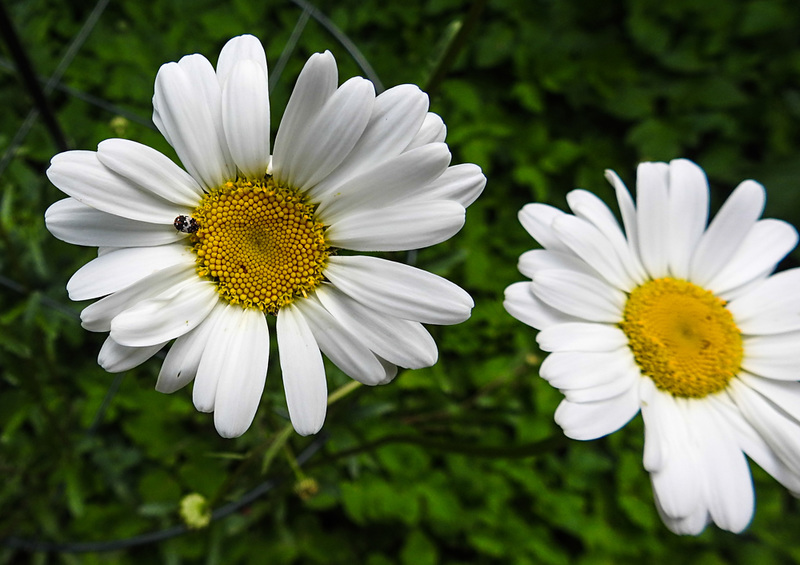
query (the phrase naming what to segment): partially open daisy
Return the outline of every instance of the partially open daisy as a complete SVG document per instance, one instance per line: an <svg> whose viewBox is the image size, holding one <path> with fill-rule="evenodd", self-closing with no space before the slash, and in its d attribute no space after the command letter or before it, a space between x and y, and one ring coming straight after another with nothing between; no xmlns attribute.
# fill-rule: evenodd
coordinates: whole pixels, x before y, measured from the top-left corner
<svg viewBox="0 0 800 565"><path fill-rule="evenodd" d="M80 314L85 329L111 333L100 351L99 363L110 372L123 371L138 365L174 340L162 366L156 388L169 394L194 380L193 399L198 411L213 412L216 428L223 437L237 437L251 425L265 384L269 352L268 317L275 317L279 356L290 416L295 429L303 435L318 432L325 418L327 390L321 350L349 376L369 386L390 382L399 367L420 368L437 361L437 346L422 324L453 324L468 319L473 303L468 294L445 279L416 268L380 258L337 251L395 251L422 248L448 239L462 227L466 208L482 190L486 180L477 165L451 165L442 119L428 111L428 97L414 85L400 85L376 96L371 82L356 77L339 86L336 62L330 52L311 56L300 75L280 124L271 154L267 66L263 47L253 35L231 39L222 49L216 69L202 55L190 55L161 67L155 81L154 122L183 162L186 172L156 150L128 140L112 139L102 142L96 151L71 151L55 156L46 174L69 198L53 204L45 214L49 231L66 242L99 247L99 256L77 271L66 286L73 301L100 298Z"/></svg>
<svg viewBox="0 0 800 565"><path fill-rule="evenodd" d="M679 534L699 534L710 520L724 529L740 533L753 517L754 493L746 454L796 495L800 489L800 268L770 275L780 260L798 244L797 231L786 222L760 218L765 202L764 187L753 181L742 182L706 228L710 194L703 170L687 159L669 163L642 163L637 172L637 205L617 175L608 170L607 177L616 190L625 233L607 206L591 193L576 189L566 197L574 216L542 204L527 204L519 214L522 225L545 248L526 252L520 257L519 270L533 281L514 283L506 289L505 308L515 317L540 331L537 338L542 349L551 352L542 364L539 374L566 395L554 417L568 437L583 440L595 439L622 428L641 408L645 426L644 468L650 472L657 508L667 527Z"/></svg>

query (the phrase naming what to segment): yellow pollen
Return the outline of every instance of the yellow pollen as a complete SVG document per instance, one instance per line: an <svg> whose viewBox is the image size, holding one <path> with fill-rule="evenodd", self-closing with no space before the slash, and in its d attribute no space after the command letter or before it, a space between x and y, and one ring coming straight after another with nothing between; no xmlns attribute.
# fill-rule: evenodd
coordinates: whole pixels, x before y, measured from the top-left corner
<svg viewBox="0 0 800 565"><path fill-rule="evenodd" d="M731 314L725 307L725 302L711 292L684 280L662 278L647 282L631 292L626 304L621 328L628 338L629 345L643 374L651 378L659 389L683 398L700 398L722 391L739 370L743 355L742 337Z"/></svg>
<svg viewBox="0 0 800 565"><path fill-rule="evenodd" d="M216 283L219 294L229 302L273 314L299 296L305 297L322 282L326 261L331 252L324 239L324 225L314 219L314 207L306 201L293 189L276 185L269 176L262 181L239 180L227 183L207 194L194 211L192 216L199 225L198 231L190 236L197 256L197 271L200 276L209 278Z"/></svg>

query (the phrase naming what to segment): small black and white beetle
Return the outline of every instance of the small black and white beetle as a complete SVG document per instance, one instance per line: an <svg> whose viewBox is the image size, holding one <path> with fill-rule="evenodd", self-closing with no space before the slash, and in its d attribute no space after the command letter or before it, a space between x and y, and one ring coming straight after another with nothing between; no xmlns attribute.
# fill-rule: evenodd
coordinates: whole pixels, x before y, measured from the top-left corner
<svg viewBox="0 0 800 565"><path fill-rule="evenodd" d="M175 229L179 231L184 233L193 234L198 231L200 226L198 222L191 216L180 215L175 218L173 224Z"/></svg>

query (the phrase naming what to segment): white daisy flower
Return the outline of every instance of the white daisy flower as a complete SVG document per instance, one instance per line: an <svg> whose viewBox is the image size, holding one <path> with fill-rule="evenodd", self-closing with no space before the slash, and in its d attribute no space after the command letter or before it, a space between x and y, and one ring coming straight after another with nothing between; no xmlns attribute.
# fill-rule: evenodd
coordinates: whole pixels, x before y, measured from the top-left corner
<svg viewBox="0 0 800 565"><path fill-rule="evenodd" d="M47 173L52 183L71 197L55 203L45 212L48 230L68 243L100 247L98 257L79 269L66 285L72 300L99 299L80 314L85 329L109 333L98 360L108 372L124 371L140 364L174 339L161 368L156 389L170 394L194 380L193 399L197 410L214 413L215 427L224 438L242 435L252 422L264 388L269 352L268 317L275 316L279 356L291 422L301 435L313 434L323 426L328 390L320 351L347 374L368 386L390 382L399 367L420 368L437 362L437 346L422 324L456 324L468 318L474 301L454 283L420 269L380 258L336 251L394 251L420 248L447 240L463 226L466 208L482 190L486 181L477 165L451 165L443 121L428 110L428 96L413 85L400 85L376 96L371 81L354 77L338 87L337 65L330 52L312 55L302 70L281 121L271 154L267 66L264 49L254 36L232 38L222 49L216 69L198 53L162 66L156 77L153 120L182 161L185 171L156 150L129 140L108 139L96 151L70 151L55 156Z"/></svg>
<svg viewBox="0 0 800 565"><path fill-rule="evenodd" d="M519 270L533 281L514 283L505 290L505 308L516 318L541 331L536 338L541 348L551 353L542 363L540 375L565 395L554 416L568 437L581 440L595 439L620 429L641 410L645 426L644 467L650 474L658 511L668 528L679 534L699 534L711 520L725 530L740 532L750 523L754 508L754 492L746 454L796 495L800 492L800 286L800 268L770 275L780 260L798 244L797 230L785 222L760 218L766 200L763 186L749 179L738 186L707 228L709 189L703 170L687 159L665 163L643 163L637 170L637 205L617 175L609 170L606 175L616 191L625 233L607 206L591 193L577 189L566 196L574 216L542 204L528 204L518 214L522 225L545 248L526 252L519 260Z"/></svg>

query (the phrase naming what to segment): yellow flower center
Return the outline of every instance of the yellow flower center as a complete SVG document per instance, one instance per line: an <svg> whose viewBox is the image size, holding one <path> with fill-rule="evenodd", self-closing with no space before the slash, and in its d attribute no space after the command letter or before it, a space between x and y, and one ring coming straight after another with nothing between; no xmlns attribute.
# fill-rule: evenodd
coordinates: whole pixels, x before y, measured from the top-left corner
<svg viewBox="0 0 800 565"><path fill-rule="evenodd" d="M325 265L330 252L324 238L324 225L314 219L314 208L292 189L276 185L270 176L260 181L239 180L227 183L207 194L194 211L192 217L196 221L197 229L190 237L197 255L197 271L200 276L211 278L217 285L219 294L230 303L258 309L273 314L299 296L306 296L322 282Z"/></svg>
<svg viewBox="0 0 800 565"><path fill-rule="evenodd" d="M684 280L662 278L647 282L632 291L627 301L621 326L628 339L630 347L643 375L650 377L658 388L679 397L700 398L723 390L739 370L743 354L742 336L731 314L725 307L725 303L711 292Z"/></svg>

